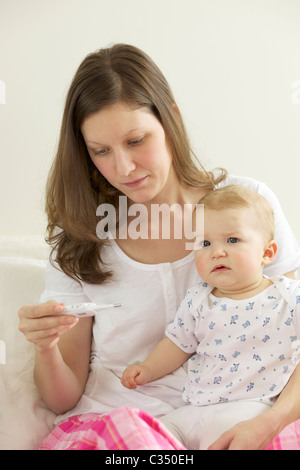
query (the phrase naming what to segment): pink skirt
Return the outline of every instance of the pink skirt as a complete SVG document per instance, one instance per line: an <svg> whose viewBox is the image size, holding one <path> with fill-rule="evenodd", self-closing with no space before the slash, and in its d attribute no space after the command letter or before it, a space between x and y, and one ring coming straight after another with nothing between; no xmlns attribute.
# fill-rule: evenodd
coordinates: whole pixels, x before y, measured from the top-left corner
<svg viewBox="0 0 300 470"><path fill-rule="evenodd" d="M121 407L108 414L85 414L73 416L61 422L45 440L41 443L40 450L149 450L185 450L185 447L156 419L145 412L135 408Z"/></svg>
<svg viewBox="0 0 300 470"><path fill-rule="evenodd" d="M289 425L283 429L279 435L270 443L266 450L300 450L300 420L297 420Z"/></svg>
<svg viewBox="0 0 300 470"><path fill-rule="evenodd" d="M108 414L85 414L73 416L61 422L45 440L41 443L40 450L186 450L184 446L172 435L160 421L143 411L133 408L119 408ZM266 450L300 450L300 420L292 423L283 430L269 445Z"/></svg>

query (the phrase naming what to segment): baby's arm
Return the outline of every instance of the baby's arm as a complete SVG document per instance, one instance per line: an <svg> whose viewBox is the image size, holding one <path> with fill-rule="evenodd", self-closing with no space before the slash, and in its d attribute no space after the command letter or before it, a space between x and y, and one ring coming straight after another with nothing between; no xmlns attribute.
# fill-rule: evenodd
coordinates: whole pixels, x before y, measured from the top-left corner
<svg viewBox="0 0 300 470"><path fill-rule="evenodd" d="M143 385L170 373L180 367L192 354L184 352L174 343L168 338L166 336L156 347L143 363L131 365L124 370L121 381L124 386L128 388L135 388L139 385Z"/></svg>

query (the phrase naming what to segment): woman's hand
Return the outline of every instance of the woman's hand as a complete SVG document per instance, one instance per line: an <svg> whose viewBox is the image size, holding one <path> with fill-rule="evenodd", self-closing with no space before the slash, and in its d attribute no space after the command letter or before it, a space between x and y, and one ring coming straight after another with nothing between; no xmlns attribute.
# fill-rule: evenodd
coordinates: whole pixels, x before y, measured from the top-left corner
<svg viewBox="0 0 300 470"><path fill-rule="evenodd" d="M265 450L275 436L281 431L280 422L280 415L275 409L271 408L270 410L252 419L243 421L239 423L221 435L207 450Z"/></svg>
<svg viewBox="0 0 300 470"><path fill-rule="evenodd" d="M64 308L64 304L60 304L55 301L48 301L47 303L33 306L23 306L18 313L20 319L19 324L19 329L25 336L27 340L35 344L36 347L39 352L43 352L52 349L57 344L59 337L76 325L79 319L69 315L60 315Z"/></svg>

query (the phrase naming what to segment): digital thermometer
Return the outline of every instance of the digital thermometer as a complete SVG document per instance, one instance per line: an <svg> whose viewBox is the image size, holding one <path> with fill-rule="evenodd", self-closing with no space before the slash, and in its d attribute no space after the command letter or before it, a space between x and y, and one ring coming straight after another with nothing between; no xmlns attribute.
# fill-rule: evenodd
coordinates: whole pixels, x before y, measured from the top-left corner
<svg viewBox="0 0 300 470"><path fill-rule="evenodd" d="M108 304L83 303L82 303L77 303L79 304L73 304L65 306L63 312L60 313L66 315L71 315L77 317L87 317L96 315L97 311L110 308L120 307L121 305L120 303Z"/></svg>

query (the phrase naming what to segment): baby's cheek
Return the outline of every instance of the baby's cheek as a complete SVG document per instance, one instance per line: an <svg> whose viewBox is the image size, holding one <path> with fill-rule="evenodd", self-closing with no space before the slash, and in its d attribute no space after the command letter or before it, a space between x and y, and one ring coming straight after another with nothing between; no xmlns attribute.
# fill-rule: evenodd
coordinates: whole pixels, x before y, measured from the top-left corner
<svg viewBox="0 0 300 470"><path fill-rule="evenodd" d="M235 262L235 267L240 270L240 271L245 273L249 273L254 270L256 271L258 265L259 266L260 265L260 261L256 258L255 254L251 254L250 250L242 253L237 253L234 260Z"/></svg>
<svg viewBox="0 0 300 470"><path fill-rule="evenodd" d="M205 273L205 272L207 268L207 263L204 256L201 253L200 255L200 250L195 252L195 264L197 271L202 278L202 274Z"/></svg>

